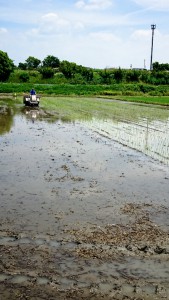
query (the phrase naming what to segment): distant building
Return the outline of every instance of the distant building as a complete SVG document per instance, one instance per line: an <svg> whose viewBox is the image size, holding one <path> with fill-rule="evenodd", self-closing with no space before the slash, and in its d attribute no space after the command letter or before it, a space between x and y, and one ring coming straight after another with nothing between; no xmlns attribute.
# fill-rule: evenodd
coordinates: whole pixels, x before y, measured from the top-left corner
<svg viewBox="0 0 169 300"><path fill-rule="evenodd" d="M145 68L132 68L132 70L148 70Z"/></svg>

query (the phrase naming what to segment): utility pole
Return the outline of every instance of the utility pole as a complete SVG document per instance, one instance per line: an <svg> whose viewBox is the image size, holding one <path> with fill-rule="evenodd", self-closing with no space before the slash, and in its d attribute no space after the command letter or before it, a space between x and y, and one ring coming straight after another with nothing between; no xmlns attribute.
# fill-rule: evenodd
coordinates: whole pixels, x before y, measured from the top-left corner
<svg viewBox="0 0 169 300"><path fill-rule="evenodd" d="M150 66L150 70L153 70L153 65L152 61L153 55L153 48L154 34L154 30L156 29L156 25L154 24L151 25L152 34L152 38L151 51L151 55Z"/></svg>
<svg viewBox="0 0 169 300"><path fill-rule="evenodd" d="M144 58L144 69L146 69L146 60Z"/></svg>

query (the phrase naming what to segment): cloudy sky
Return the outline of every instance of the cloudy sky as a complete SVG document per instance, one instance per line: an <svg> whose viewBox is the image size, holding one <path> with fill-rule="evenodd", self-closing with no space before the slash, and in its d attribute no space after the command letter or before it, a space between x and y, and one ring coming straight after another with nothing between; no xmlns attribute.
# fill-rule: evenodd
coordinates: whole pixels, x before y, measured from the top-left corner
<svg viewBox="0 0 169 300"><path fill-rule="evenodd" d="M0 50L7 52L9 56L17 66L19 62L24 62L30 55L42 60L48 55L53 55L57 57L61 60L67 60L87 67L102 68L113 67L130 68L131 64L134 67L150 67L151 39L152 35L151 24L156 24L156 28L154 38L154 44L153 61L157 61L160 63L169 63L169 23L168 19L169 11L169 0L0 0Z"/></svg>

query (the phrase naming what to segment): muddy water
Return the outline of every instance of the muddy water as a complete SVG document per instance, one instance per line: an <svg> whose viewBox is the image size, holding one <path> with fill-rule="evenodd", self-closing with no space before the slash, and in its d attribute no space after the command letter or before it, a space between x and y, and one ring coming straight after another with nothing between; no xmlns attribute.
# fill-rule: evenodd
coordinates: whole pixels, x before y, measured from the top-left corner
<svg viewBox="0 0 169 300"><path fill-rule="evenodd" d="M169 150L169 139L168 135L169 117L165 109L165 118L155 118L159 113L159 108L153 108L154 118L146 118L142 118L142 106L137 106L140 113L139 121L135 121L129 116L127 120L122 116L109 120L99 120L95 117L89 122L76 121L67 123L58 119L54 121L41 110L19 110L17 114L10 113L0 116L1 131L0 142L0 220L1 224L0 235L1 256L0 279L1 284L0 293L6 299L11 299L10 289L11 285L23 295L23 287L33 285L31 300L43 287L48 289L46 299L50 296L62 298L60 291L66 299L74 299L70 291L79 299L79 291L83 289L83 295L85 299L101 297L117 299L126 295L131 298L145 296L138 299L169 299L169 241L168 237L169 223L168 219L169 205L168 199L169 189L169 172L168 168ZM10 126L6 126L9 117Z"/></svg>

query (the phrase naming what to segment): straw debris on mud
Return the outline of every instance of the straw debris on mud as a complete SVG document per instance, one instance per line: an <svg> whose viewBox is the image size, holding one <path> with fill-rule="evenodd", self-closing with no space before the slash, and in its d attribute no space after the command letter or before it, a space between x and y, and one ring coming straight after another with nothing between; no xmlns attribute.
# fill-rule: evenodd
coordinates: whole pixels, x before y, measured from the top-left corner
<svg viewBox="0 0 169 300"><path fill-rule="evenodd" d="M147 205L137 205L132 203L128 203L123 207L121 208L121 212L133 215L133 219L130 223L125 225L119 224L108 224L105 226L100 226L94 225L85 229L74 229L66 232L74 237L75 242L80 245L86 244L92 246L84 248L81 245L80 249L77 249L77 255L87 257L110 258L113 254L124 253L125 250L127 250L132 254L134 253L142 256L147 255L162 254L169 254L169 233L161 229L160 227L150 220L150 213L144 210ZM120 251L121 248L123 251Z"/></svg>
<svg viewBox="0 0 169 300"><path fill-rule="evenodd" d="M113 262L120 265L126 262L126 258L130 258L148 259L147 264L151 261L157 260L163 263L169 259L169 237L168 232L161 229L150 220L151 214L146 211L146 205L138 205L131 203L127 203L121 209L122 213L128 214L133 217L133 221L126 225L118 224L108 224L104 226L91 225L86 228L78 230L68 229L64 231L65 237L59 241L53 240L54 236L50 236L46 239L35 238L30 239L21 235L19 236L11 232L7 232L3 237L1 231L0 244L0 280L1 284L0 291L0 295L3 295L3 299L70 299L96 299L137 300L167 299L169 290L168 286L159 284L150 280L149 282L143 278L138 281L137 275L132 274L127 268L122 268L121 272L121 278L118 278L117 273L110 276L109 270L102 266ZM91 268L92 264L94 269Z"/></svg>

